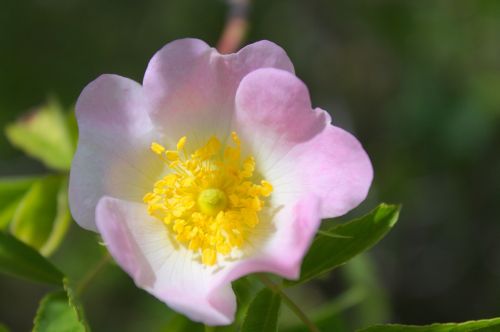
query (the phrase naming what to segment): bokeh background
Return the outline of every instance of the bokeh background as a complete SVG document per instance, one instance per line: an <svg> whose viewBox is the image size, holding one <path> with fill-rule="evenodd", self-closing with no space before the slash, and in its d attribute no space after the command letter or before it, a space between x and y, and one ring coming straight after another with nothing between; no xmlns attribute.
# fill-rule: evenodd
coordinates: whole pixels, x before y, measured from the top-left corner
<svg viewBox="0 0 500 332"><path fill-rule="evenodd" d="M309 86L314 105L328 110L337 124L356 134L372 158L375 170L375 180L369 198L352 215L361 215L381 201L403 204L400 221L392 232L372 251L307 288L290 290L312 315L329 317L329 326L348 331L373 323L396 322L411 324L490 318L500 314L500 16L500 2L495 0L310 0L255 0L252 6L247 43L262 39L274 41L286 50L294 63L297 74ZM184 37L198 37L215 46L224 25L228 7L222 0L30 0L22 1L0 0L0 124L2 128L29 110L46 102L49 95L58 99L69 110L84 86L102 73L115 73L141 81L148 61L154 52L171 40ZM172 314L165 306L134 286L130 280L119 268L109 265L90 286L83 299L89 321L95 331L167 331ZM29 331L40 298L51 288L0 275L0 320L14 331ZM77 281L103 252L93 234L72 225L68 236L52 260ZM2 132L0 136L0 176L46 173L44 166L11 147ZM284 310L283 326L293 326L293 318ZM329 303L329 309L318 309L320 303Z"/></svg>

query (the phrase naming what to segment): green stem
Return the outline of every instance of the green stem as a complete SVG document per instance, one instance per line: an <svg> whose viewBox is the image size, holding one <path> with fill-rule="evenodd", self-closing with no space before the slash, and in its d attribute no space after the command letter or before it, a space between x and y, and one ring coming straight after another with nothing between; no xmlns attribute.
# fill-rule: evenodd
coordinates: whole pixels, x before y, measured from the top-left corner
<svg viewBox="0 0 500 332"><path fill-rule="evenodd" d="M205 332L213 332L215 331L215 327L213 326L204 325L205 329L204 327Z"/></svg>
<svg viewBox="0 0 500 332"><path fill-rule="evenodd" d="M299 318L300 318L307 327L311 332L320 332L318 328L314 324L298 306L283 292L279 286L274 283L266 276L261 274L257 274L257 276L261 282L275 293L279 294L283 301L292 311Z"/></svg>
<svg viewBox="0 0 500 332"><path fill-rule="evenodd" d="M89 284L98 274L107 264L111 259L111 257L109 253L105 253L92 269L80 280L76 288L76 296L80 296Z"/></svg>

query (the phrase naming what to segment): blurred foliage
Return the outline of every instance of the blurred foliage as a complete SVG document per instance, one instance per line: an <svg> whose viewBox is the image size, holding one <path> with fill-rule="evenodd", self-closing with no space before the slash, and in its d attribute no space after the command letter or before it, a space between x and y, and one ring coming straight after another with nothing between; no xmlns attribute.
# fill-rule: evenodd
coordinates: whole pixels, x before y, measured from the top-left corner
<svg viewBox="0 0 500 332"><path fill-rule="evenodd" d="M60 106L55 100L51 100L48 104L38 109L34 110L17 121L7 126L5 131L8 138L12 145L18 147L26 153L41 161L49 167L57 170L68 171L70 168L72 158L75 151L76 143L72 134L69 122L72 118L61 110Z"/></svg>
<svg viewBox="0 0 500 332"><path fill-rule="evenodd" d="M366 211L378 201L402 202L404 213L398 227L368 256L350 262L338 272L325 276L314 284L289 289L323 330L348 331L375 323L398 322L412 324L479 319L497 315L500 304L500 251L498 213L500 178L500 43L500 2L493 0L445 0L441 1L383 0L255 0L251 11L249 41L269 39L283 46L294 62L297 74L310 87L313 103L331 112L334 123L356 133L372 158L375 169L375 181L369 198L355 214ZM0 123L2 128L21 118L8 132L12 143L31 155L42 159L43 163L28 157L8 143L2 131L0 141L0 228L5 228L28 193L43 198L33 187L44 181L38 177L51 173L47 167L66 171L75 143L74 118L65 119L83 87L101 73L115 73L141 81L145 67L152 54L170 40L188 36L202 38L214 46L223 27L226 8L223 1L171 0L121 1L75 0L3 1L0 16ZM190 322L135 286L120 269L113 265L105 268L83 295L83 303L95 331L121 330L203 331L201 325ZM14 331L30 329L41 297L49 288L0 275L0 320ZM92 233L72 227L60 249L51 258L72 280L79 281L103 254ZM69 128L39 132L31 122L56 119ZM56 145L49 155L40 155L39 147L24 142L34 135L45 138L44 146ZM302 331L283 307L280 323L288 331ZM42 218L44 227L57 219L59 202ZM239 297L247 306L257 289ZM62 107L53 102L44 107L47 96L56 96ZM14 246L28 248L22 242L7 240ZM25 258L6 257L12 262L24 262ZM1 247L0 254L11 254L10 249ZM15 175L30 176L26 178L5 178Z"/></svg>
<svg viewBox="0 0 500 332"><path fill-rule="evenodd" d="M12 218L10 229L12 233L19 239L37 249L44 255L50 255L58 246L62 240L69 226L71 219L68 203L68 183L67 179L60 176L53 175L41 179L35 182L20 201Z"/></svg>
<svg viewBox="0 0 500 332"><path fill-rule="evenodd" d="M35 178L31 177L11 177L7 178L1 179L0 184L0 229L7 227L13 217L18 205L19 205L20 201L29 188L30 188L35 180Z"/></svg>
<svg viewBox="0 0 500 332"><path fill-rule="evenodd" d="M33 248L16 239L14 236L0 232L0 271L4 273L34 281L58 285L63 283L63 274L56 267L46 260Z"/></svg>

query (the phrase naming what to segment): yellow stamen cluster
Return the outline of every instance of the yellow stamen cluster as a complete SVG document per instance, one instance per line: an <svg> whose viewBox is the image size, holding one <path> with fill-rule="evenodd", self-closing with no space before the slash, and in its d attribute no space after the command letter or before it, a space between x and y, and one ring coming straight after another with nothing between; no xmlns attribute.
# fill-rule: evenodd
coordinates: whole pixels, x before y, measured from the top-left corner
<svg viewBox="0 0 500 332"><path fill-rule="evenodd" d="M201 253L202 264L210 266L216 264L218 255L228 255L233 249L242 247L251 230L259 223L259 214L264 204L264 198L270 195L273 190L272 185L263 179L258 185L250 181L254 177L255 159L251 156L241 160L241 142L234 131L231 135L233 144L224 148L215 136L209 139L204 146L189 154L185 147L187 138L183 137L178 141L176 150L169 150L157 143L152 143L151 150L165 162L171 172L155 183L152 192L146 194L144 198L149 214L163 221L174 235L175 239L192 251Z"/></svg>

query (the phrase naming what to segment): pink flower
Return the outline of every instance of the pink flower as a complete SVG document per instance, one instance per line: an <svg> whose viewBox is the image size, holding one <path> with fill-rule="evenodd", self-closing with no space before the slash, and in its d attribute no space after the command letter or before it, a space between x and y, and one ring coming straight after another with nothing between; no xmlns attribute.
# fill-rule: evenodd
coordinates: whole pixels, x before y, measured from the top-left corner
<svg viewBox="0 0 500 332"><path fill-rule="evenodd" d="M234 318L236 303L230 282L249 273L270 272L292 280L299 277L301 262L319 226L321 219L339 216L354 208L366 197L372 178L372 167L367 155L358 141L351 134L330 124L331 119L324 110L312 108L307 88L294 74L293 66L283 50L271 42L261 41L244 48L236 54L222 55L200 40L184 39L167 44L150 60L142 85L126 78L114 75L102 75L84 89L78 100L76 108L80 137L70 176L70 205L74 217L80 226L100 233L114 259L134 279L135 283L189 318L211 325L230 324Z"/></svg>

